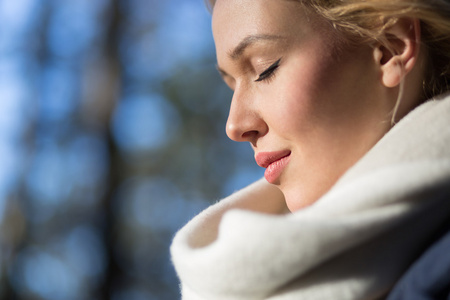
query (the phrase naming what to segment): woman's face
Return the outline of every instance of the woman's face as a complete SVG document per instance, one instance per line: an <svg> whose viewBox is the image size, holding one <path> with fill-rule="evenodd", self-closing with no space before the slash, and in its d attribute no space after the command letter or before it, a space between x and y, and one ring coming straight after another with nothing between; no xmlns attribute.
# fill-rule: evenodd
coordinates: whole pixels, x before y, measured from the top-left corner
<svg viewBox="0 0 450 300"><path fill-rule="evenodd" d="M339 177L371 148L390 128L390 113L394 104L387 100L374 50L368 46L349 46L337 38L337 34L329 24L306 9L296 1L280 0L218 0L213 10L213 31L217 53L218 67L225 81L234 91L226 128L227 135L233 140L249 142L254 150L257 163L266 168L265 179L279 187L285 196L288 207L293 211L312 203L329 190Z"/></svg>

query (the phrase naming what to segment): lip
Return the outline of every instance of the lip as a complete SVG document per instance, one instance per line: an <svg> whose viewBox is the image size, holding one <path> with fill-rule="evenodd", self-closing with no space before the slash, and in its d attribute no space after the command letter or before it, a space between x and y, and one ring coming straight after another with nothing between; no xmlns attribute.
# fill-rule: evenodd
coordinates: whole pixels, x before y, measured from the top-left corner
<svg viewBox="0 0 450 300"><path fill-rule="evenodd" d="M275 183L280 176L287 164L289 163L291 151L287 150L280 150L282 151L268 152L260 152L255 155L255 159L257 163L260 167L266 168L264 176L269 183Z"/></svg>

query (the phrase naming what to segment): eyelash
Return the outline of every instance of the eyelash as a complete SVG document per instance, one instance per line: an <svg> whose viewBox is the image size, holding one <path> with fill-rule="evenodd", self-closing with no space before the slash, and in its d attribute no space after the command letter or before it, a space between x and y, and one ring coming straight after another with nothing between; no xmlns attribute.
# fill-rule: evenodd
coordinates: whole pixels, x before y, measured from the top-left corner
<svg viewBox="0 0 450 300"><path fill-rule="evenodd" d="M279 67L279 64L281 60L281 58L279 59L265 70L263 71L255 81L256 82L258 82L268 80L274 75L274 71Z"/></svg>

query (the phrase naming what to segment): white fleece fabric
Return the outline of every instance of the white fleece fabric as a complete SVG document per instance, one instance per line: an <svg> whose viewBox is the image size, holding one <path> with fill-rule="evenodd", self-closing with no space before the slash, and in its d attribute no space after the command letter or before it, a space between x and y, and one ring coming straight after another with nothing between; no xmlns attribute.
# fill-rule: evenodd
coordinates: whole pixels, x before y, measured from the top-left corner
<svg viewBox="0 0 450 300"><path fill-rule="evenodd" d="M432 241L434 235L450 217L450 96L428 101L411 112L398 123L354 166L344 174L328 193L308 208L284 215L261 213L250 210L236 209L240 202L231 196L208 208L193 219L175 235L171 248L172 259L181 282L182 298L188 300L255 299L334 299L382 299L408 267Z"/></svg>

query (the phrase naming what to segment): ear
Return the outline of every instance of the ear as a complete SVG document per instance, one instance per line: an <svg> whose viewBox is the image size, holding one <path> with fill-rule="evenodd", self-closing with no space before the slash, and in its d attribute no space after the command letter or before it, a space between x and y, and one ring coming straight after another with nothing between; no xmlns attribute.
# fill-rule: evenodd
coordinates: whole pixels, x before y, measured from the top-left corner
<svg viewBox="0 0 450 300"><path fill-rule="evenodd" d="M375 57L381 69L382 75L382 84L390 88L398 86L406 75L412 70L418 58L421 32L419 19L400 19L396 24L386 30L385 33L387 44L379 44L375 49Z"/></svg>

